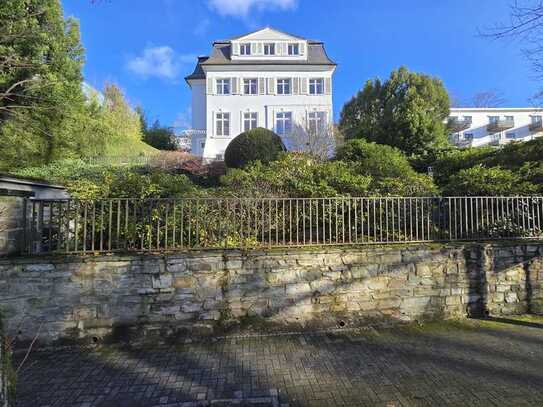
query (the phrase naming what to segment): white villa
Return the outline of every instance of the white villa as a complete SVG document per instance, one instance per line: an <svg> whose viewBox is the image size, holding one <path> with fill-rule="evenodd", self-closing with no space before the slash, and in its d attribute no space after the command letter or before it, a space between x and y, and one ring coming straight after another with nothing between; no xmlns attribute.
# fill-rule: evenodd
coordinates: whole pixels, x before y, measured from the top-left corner
<svg viewBox="0 0 543 407"><path fill-rule="evenodd" d="M460 147L475 147L488 145L497 146L514 141L527 141L543 135L543 109L531 108L451 108L448 125L451 136L451 141Z"/></svg>
<svg viewBox="0 0 543 407"><path fill-rule="evenodd" d="M297 125L307 125L310 129L323 127L332 121L332 77L337 65L327 57L323 42L309 40L270 28L263 29L225 41L215 41L210 56L199 57L193 73L185 78L192 91L192 128L186 132L192 139L191 152L208 160L222 160L226 148L231 140L244 131L258 127L265 127L284 137Z"/></svg>

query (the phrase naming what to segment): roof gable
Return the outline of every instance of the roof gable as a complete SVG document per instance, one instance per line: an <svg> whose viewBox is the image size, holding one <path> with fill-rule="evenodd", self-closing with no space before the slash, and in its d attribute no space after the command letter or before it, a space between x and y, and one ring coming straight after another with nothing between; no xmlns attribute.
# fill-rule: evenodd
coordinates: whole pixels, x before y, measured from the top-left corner
<svg viewBox="0 0 543 407"><path fill-rule="evenodd" d="M269 27L267 27L262 29L240 36L232 38L232 40L238 41L253 40L268 40L272 41L283 40L305 40L304 38L292 35Z"/></svg>

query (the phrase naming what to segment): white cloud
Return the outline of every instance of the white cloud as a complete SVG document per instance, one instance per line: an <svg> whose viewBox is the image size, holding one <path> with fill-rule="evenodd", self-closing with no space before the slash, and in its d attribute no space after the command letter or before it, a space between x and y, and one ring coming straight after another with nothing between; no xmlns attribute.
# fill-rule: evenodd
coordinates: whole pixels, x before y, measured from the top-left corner
<svg viewBox="0 0 543 407"><path fill-rule="evenodd" d="M248 16L253 9L260 11L269 10L280 10L282 11L296 8L298 0L208 0L209 6L223 16L231 16L244 18Z"/></svg>
<svg viewBox="0 0 543 407"><path fill-rule="evenodd" d="M180 72L182 65L194 62L197 58L193 55L179 55L170 46L158 46L154 47L148 46L143 51L142 55L130 59L127 64L127 69L136 74L144 78L155 77L166 79L173 79L177 78Z"/></svg>

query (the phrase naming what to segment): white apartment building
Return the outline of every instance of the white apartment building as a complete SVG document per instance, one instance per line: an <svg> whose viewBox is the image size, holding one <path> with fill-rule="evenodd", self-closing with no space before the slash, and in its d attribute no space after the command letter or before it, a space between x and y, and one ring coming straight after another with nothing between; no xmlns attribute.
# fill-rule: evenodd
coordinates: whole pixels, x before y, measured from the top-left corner
<svg viewBox="0 0 543 407"><path fill-rule="evenodd" d="M193 73L185 78L192 91L192 128L186 132L192 139L191 152L208 160L221 160L230 141L244 131L258 127L262 127L272 130L281 136L288 136L295 126L314 129L329 125L333 120L332 101L332 78L337 65L327 57L323 42L309 40L270 28L263 29L225 41L215 41L210 55L199 57Z"/></svg>
<svg viewBox="0 0 543 407"><path fill-rule="evenodd" d="M543 135L543 109L531 108L451 108L448 120L448 126L450 133L451 141L459 147L474 147L490 145L497 146L514 141L527 141Z"/></svg>

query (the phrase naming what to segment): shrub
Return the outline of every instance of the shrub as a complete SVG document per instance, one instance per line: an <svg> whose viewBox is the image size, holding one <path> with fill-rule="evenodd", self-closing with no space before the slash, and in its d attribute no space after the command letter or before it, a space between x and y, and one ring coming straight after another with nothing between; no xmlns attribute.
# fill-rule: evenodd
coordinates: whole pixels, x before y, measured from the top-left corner
<svg viewBox="0 0 543 407"><path fill-rule="evenodd" d="M351 165L342 161L323 162L305 154L293 153L284 153L279 156L278 160L265 165L260 162L255 162L242 169L232 169L228 171L227 175L221 178L221 182L227 191L235 192L239 196L275 196L298 197L321 197L343 195L363 196L368 194L368 187L372 179L370 176L361 175L354 171Z"/></svg>
<svg viewBox="0 0 543 407"><path fill-rule="evenodd" d="M366 141L361 139L347 141L337 152L336 159L349 162L355 171L362 175L371 175L373 179L368 189L375 195L415 196L426 195L434 195L438 193L438 189L429 176L417 173L411 166L408 159L399 149L389 146Z"/></svg>
<svg viewBox="0 0 543 407"><path fill-rule="evenodd" d="M275 160L280 152L285 151L285 148L279 136L267 129L261 128L256 128L240 134L230 142L225 152L225 162L228 168L241 168L245 166L250 162L255 161L260 161L263 163L268 163Z"/></svg>
<svg viewBox="0 0 543 407"><path fill-rule="evenodd" d="M449 182L445 188L446 195L453 196L502 196L525 195L533 194L537 190L537 186L528 181L523 180L520 175L509 170L498 167L487 168L479 165L474 167L462 170L450 177Z"/></svg>

